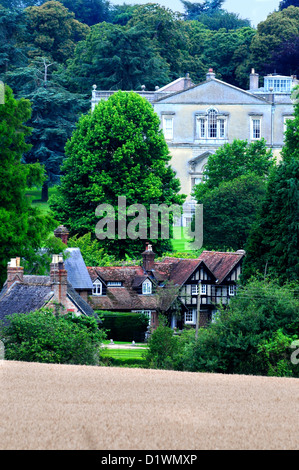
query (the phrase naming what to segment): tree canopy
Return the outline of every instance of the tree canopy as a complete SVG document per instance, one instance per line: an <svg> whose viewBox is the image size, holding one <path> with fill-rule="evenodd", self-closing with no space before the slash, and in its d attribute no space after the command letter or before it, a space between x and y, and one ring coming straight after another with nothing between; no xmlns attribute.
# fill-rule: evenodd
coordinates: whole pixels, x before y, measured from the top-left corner
<svg viewBox="0 0 299 470"><path fill-rule="evenodd" d="M209 156L204 172L204 181L194 187L193 193L198 203L203 204L203 242L206 249L217 249L223 251L230 249L237 250L245 247L251 226L255 219L259 207L265 195L267 177L274 163L271 151L267 150L266 142L262 140L250 143L240 140L236 140L231 144L226 144L218 149L214 154Z"/></svg>
<svg viewBox="0 0 299 470"><path fill-rule="evenodd" d="M57 196L50 201L50 205L58 219L70 228L72 234L82 235L88 232L94 233L98 218L94 212L99 204L109 204L115 209L116 219L118 215L118 197L126 197L127 207L133 204L142 204L148 212L151 204L182 204L184 197L178 194L180 184L173 170L169 165L170 155L158 118L149 102L134 92L125 92L119 91L110 96L107 101L100 101L93 112L82 116L72 137L66 144L66 158L62 167L63 174ZM119 259L124 258L125 254L138 255L144 250L144 240L139 239L133 240L126 236L123 240L116 228L116 239L107 239L102 242ZM169 249L169 241L154 240L156 253L163 251L163 246Z"/></svg>
<svg viewBox="0 0 299 470"><path fill-rule="evenodd" d="M29 150L29 146L25 139L31 132L30 128L23 124L30 118L31 110L29 101L24 99L16 100L11 89L6 85L5 90L5 103L0 106L0 157L1 167L0 178L1 184L0 201L0 278L4 281L7 264L11 257L19 256L29 258L33 250L40 247L43 239L54 226L55 222L50 215L42 215L37 209L30 206L25 196L31 166L21 163L23 153ZM41 182L43 173L36 166L37 174L37 179Z"/></svg>

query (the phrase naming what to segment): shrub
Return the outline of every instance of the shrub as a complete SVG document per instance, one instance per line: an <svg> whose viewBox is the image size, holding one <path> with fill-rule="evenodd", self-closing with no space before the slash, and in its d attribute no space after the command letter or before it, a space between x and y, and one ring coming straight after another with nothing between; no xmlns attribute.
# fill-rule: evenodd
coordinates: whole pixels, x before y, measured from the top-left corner
<svg viewBox="0 0 299 470"><path fill-rule="evenodd" d="M154 330L149 339L148 348L145 358L146 365L150 368L168 369L177 370L183 370L184 366L182 361L184 349L195 340L195 330L186 330L179 336L174 335L174 332L167 324L166 318L160 315L159 320L159 325L156 330Z"/></svg>
<svg viewBox="0 0 299 470"><path fill-rule="evenodd" d="M283 351L282 343L278 346L276 333L279 329L284 336L295 337L299 331L299 303L295 290L288 285L279 287L275 282L259 281L253 279L240 289L236 297L231 300L229 308L221 309L217 322L199 331L198 340L193 344L185 348L182 360L185 366L185 370L243 374L266 375L270 372L282 373L277 361L284 360L290 362L291 350L287 358L285 346ZM266 353L270 354L271 349L271 354L266 361ZM286 363L281 363L280 367L285 367ZM275 347L278 352L274 355Z"/></svg>
<svg viewBox="0 0 299 470"><path fill-rule="evenodd" d="M13 315L8 326L3 327L1 334L5 347L5 359L10 360L36 362L95 365L99 362L99 348L102 342L105 338L105 332L99 329L95 318L79 317L72 318L72 315L53 315L53 311L49 309L42 309L35 312Z"/></svg>

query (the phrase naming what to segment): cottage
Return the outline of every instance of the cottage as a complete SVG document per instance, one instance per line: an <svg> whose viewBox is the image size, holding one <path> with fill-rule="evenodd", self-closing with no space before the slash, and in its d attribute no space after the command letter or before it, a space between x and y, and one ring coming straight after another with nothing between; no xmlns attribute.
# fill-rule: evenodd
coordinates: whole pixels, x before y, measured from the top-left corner
<svg viewBox="0 0 299 470"><path fill-rule="evenodd" d="M8 316L17 313L28 313L44 307L54 308L58 305L63 308L63 313L71 312L76 315L84 315L93 316L94 312L90 305L81 297L68 280L67 273L62 257L58 255L54 255L50 267L50 276L24 275L24 269L20 264L20 258L14 258L8 263L7 272L7 279L0 294L0 320L7 320Z"/></svg>
<svg viewBox="0 0 299 470"><path fill-rule="evenodd" d="M155 261L155 255L151 246L147 244L146 250L142 254L142 265L113 267L87 267L93 284L93 290L89 302L95 310L143 312L147 314L152 328L156 327L158 323L158 313L162 312L168 315L172 326L181 328L185 325L195 326L198 318L198 326L205 326L213 320L213 316L220 304L228 304L231 297L235 295L237 283L241 273L241 266L245 253L242 249L234 253L204 251L197 259L187 259L167 257L160 261Z"/></svg>

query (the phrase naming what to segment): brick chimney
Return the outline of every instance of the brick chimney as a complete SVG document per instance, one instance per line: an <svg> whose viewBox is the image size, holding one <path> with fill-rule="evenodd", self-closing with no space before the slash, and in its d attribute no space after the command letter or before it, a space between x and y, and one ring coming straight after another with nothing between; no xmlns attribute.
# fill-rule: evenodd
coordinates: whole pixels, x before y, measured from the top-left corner
<svg viewBox="0 0 299 470"><path fill-rule="evenodd" d="M69 233L68 229L62 225L59 225L54 231L54 233L55 237L60 238L64 244L65 243L67 245Z"/></svg>
<svg viewBox="0 0 299 470"><path fill-rule="evenodd" d="M250 91L253 90L258 90L259 86L259 74L255 73L255 69L253 68L251 69L250 80Z"/></svg>
<svg viewBox="0 0 299 470"><path fill-rule="evenodd" d="M24 268L20 265L20 258L18 257L16 258L12 258L10 262L8 262L7 269L7 289L9 289L14 283L15 282L23 283Z"/></svg>
<svg viewBox="0 0 299 470"><path fill-rule="evenodd" d="M52 255L52 262L50 265L50 275L51 289L54 293L54 301L57 302L67 308L67 271L65 268L63 259L62 255Z"/></svg>
<svg viewBox="0 0 299 470"><path fill-rule="evenodd" d="M155 254L152 249L152 245L150 245L147 241L145 250L142 254L143 258L143 267L144 271L149 272L153 271L154 265Z"/></svg>

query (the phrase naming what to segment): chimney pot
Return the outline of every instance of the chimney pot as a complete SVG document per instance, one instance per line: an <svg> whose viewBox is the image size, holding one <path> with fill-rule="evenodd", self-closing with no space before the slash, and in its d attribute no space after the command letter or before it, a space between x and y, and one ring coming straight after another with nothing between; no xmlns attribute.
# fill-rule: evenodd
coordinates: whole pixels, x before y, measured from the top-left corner
<svg viewBox="0 0 299 470"><path fill-rule="evenodd" d="M24 268L20 265L20 258L13 258L8 262L7 267L7 289L8 289L16 282L23 283Z"/></svg>
<svg viewBox="0 0 299 470"><path fill-rule="evenodd" d="M212 68L209 68L208 73L206 75L206 80L208 81L214 79L215 79L215 74Z"/></svg>
<svg viewBox="0 0 299 470"><path fill-rule="evenodd" d="M250 80L250 90L258 90L259 86L259 74L255 73L255 69L253 68L251 69Z"/></svg>
<svg viewBox="0 0 299 470"><path fill-rule="evenodd" d="M147 241L146 246L146 248L142 255L143 257L143 267L144 271L149 272L150 272L153 270L154 266L155 254L152 249L152 245L150 245Z"/></svg>

